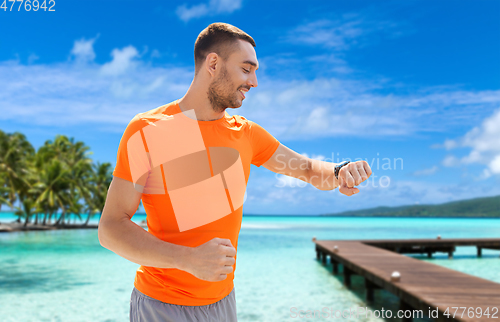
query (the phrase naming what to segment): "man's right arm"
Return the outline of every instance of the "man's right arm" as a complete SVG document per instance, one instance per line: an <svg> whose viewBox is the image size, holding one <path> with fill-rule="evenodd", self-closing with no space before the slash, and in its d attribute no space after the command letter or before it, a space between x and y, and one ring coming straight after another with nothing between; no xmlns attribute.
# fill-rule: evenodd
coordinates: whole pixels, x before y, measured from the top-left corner
<svg viewBox="0 0 500 322"><path fill-rule="evenodd" d="M161 240L130 220L138 207L142 194L134 188L133 183L124 179L114 176L109 188L105 204L99 224L98 231L98 237L101 245L119 255L139 265L160 268L175 268L186 271L201 279L209 281L220 281L225 279L234 269L236 251L229 239L219 238L214 238L196 247L189 247L166 242Z"/></svg>
<svg viewBox="0 0 500 322"><path fill-rule="evenodd" d="M104 208L99 222L98 233L100 244L104 247L129 260L140 265L161 268L175 268L182 269L186 260L189 255L190 247L183 246L165 242L145 230L131 220L131 219L138 207L142 194L134 188L133 183L124 179L114 176L109 188Z"/></svg>

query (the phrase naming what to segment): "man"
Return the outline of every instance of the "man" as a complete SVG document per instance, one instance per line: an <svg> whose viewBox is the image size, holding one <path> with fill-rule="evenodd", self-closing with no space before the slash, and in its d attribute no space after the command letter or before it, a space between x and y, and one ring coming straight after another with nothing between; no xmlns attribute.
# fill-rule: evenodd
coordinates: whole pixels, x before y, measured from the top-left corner
<svg viewBox="0 0 500 322"><path fill-rule="evenodd" d="M335 169L336 164L309 159L286 147L259 125L239 115L231 116L224 110L241 106L247 92L258 85L256 73L259 67L254 48L256 43L248 34L230 24L214 23L200 33L195 43L195 76L185 96L180 99L144 113L137 114L127 126L119 145L117 162L100 222L98 233L101 245L129 260L141 265L136 273L130 304L130 321L236 321L235 291L233 283L238 236L242 217L242 207L251 164L303 180L322 190L331 190L338 187L341 193L351 195L360 191L354 187L367 179L372 173L366 161L353 162ZM130 220L142 199L147 215L148 232Z"/></svg>

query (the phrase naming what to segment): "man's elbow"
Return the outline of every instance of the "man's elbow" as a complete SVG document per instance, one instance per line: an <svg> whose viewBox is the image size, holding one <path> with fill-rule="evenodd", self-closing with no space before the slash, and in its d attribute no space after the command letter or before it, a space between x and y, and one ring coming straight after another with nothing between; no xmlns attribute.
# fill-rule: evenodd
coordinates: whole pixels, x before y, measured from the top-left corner
<svg viewBox="0 0 500 322"><path fill-rule="evenodd" d="M105 248L108 248L106 242L107 241L106 236L107 235L106 230L106 226L104 221L102 219L99 223L98 228L98 239L101 246Z"/></svg>

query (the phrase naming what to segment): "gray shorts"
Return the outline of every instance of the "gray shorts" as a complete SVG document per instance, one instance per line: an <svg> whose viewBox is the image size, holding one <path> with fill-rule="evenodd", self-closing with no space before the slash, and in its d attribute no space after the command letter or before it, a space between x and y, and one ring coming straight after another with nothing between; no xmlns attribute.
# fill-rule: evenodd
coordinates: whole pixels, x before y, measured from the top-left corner
<svg viewBox="0 0 500 322"><path fill-rule="evenodd" d="M193 322L197 321L202 322L237 322L237 316L235 296L235 291L234 286L232 291L224 298L212 304L200 306L188 306L166 303L150 297L142 293L134 287L131 295L130 306L130 322Z"/></svg>

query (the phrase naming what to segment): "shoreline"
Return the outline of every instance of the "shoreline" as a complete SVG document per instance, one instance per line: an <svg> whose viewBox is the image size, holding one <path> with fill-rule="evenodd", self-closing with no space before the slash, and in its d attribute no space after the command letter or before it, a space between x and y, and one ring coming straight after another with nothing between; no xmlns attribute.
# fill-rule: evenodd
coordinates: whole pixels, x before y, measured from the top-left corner
<svg viewBox="0 0 500 322"><path fill-rule="evenodd" d="M8 223L4 223L0 222L0 233L16 232L25 231L37 231L60 230L83 229L97 229L99 224L86 224L88 225L80 224L70 224L55 226L53 224L47 225L43 225L39 224L35 225L29 222L25 227L23 222L20 223L15 221ZM145 220L141 221L143 222L137 224L143 228L147 228L147 224Z"/></svg>

